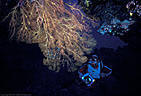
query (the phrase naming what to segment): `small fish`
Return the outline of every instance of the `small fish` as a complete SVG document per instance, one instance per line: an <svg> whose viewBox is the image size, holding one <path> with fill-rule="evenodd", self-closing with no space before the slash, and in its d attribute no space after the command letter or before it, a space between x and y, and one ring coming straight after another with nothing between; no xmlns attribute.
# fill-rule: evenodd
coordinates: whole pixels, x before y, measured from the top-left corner
<svg viewBox="0 0 141 96"><path fill-rule="evenodd" d="M85 3L86 7L90 7L89 6L92 2L88 0L85 0L84 5Z"/></svg>

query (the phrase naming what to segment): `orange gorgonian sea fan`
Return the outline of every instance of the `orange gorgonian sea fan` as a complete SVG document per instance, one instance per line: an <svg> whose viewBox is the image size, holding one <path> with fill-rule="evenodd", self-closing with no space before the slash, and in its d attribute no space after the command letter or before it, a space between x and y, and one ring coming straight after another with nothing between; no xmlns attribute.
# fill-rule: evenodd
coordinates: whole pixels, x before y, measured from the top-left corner
<svg viewBox="0 0 141 96"><path fill-rule="evenodd" d="M84 55L92 51L92 49L96 44L95 40L92 37L89 33L89 24L85 22L89 20L88 19L80 10L77 6L73 5L64 4L63 0L20 0L18 4L13 9L9 15L11 15L10 23L11 39L15 39L22 42L30 43L38 43L40 48L43 53L45 57L43 61L44 64L48 66L49 69L55 71L59 71L61 67L67 67L68 71L73 71L77 69L77 66L81 66L81 64L87 61L87 57L85 56ZM94 26L96 26L96 23L92 22L90 23Z"/></svg>

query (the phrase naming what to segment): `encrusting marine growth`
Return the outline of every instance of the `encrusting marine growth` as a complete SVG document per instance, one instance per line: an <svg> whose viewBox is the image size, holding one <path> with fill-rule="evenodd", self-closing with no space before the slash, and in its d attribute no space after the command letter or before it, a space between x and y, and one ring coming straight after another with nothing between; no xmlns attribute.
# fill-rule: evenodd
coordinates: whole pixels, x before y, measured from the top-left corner
<svg viewBox="0 0 141 96"><path fill-rule="evenodd" d="M98 25L94 21L97 21L93 19L93 22L91 19L86 17L74 3L74 5L64 4L63 0L20 0L17 5L16 5L8 16L10 16L10 30L11 32L10 37L11 39L15 39L19 41L24 42L31 44L34 43L38 43L40 48L43 53L45 57L43 61L44 64L48 66L49 69L57 72L59 71L61 67L67 67L68 71L75 71L77 68L77 66L81 66L81 64L87 61L87 57L83 55L90 53L92 49L96 44L95 40L93 39L91 34L87 31L90 29L90 22L94 27Z"/></svg>

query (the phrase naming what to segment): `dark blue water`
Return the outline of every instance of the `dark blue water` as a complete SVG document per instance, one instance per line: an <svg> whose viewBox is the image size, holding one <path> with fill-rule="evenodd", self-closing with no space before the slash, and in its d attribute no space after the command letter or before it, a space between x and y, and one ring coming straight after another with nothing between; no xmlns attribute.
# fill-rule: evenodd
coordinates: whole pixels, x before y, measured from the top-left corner
<svg viewBox="0 0 141 96"><path fill-rule="evenodd" d="M37 44L30 44L20 43L13 41L9 41L8 39L8 35L9 31L6 29L8 29L7 22L3 23L0 23L0 94L3 93L9 94L8 93L14 94L18 93L23 94L28 93L26 94L31 94L34 96L124 96L131 95L136 96L136 72L137 62L141 59L139 58L140 54L140 32L141 34L140 25L140 18L131 28L130 34L127 36L121 38L112 36L104 35L102 35L94 31L94 38L96 39L97 43L96 47L94 49L94 53L101 57L103 61L103 63L111 67L112 67L113 71L112 75L108 78L97 81L94 88L89 89L84 86L80 85L77 81L77 72L69 73L64 70L62 70L58 73L53 72L48 70L46 66L42 64L42 58L44 57L40 51L40 49ZM6 14L4 11L2 14Z"/></svg>

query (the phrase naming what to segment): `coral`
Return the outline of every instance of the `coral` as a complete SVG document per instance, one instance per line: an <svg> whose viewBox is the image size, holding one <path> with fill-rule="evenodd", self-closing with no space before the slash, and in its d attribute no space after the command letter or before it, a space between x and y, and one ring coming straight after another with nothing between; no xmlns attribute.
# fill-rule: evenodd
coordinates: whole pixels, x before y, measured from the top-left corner
<svg viewBox="0 0 141 96"><path fill-rule="evenodd" d="M8 16L12 15L11 16L10 21L11 39L15 39L19 41L24 42L31 44L34 43L38 43L40 48L43 53L45 57L43 61L44 64L48 66L48 68L55 71L59 71L61 67L67 67L69 72L70 71L74 71L76 68L76 66L81 66L81 64L87 61L87 57L83 55L87 53L91 52L96 43L95 41L90 34L89 30L90 28L90 24L97 27L97 23L93 22L91 22L92 20L86 17L80 10L76 5L71 5L65 4L64 5L63 0L20 0L18 4L19 5L16 5Z"/></svg>
<svg viewBox="0 0 141 96"><path fill-rule="evenodd" d="M122 1L124 2L116 2L118 0L113 0L115 1L111 0L110 1L108 0L104 1L106 2L100 3L94 7L92 11L94 13L98 13L93 15L95 15L95 16L100 18L102 23L105 22L110 23L113 18L116 18L122 20L127 19L129 17L128 14L128 13L124 5L126 4L123 3L127 0ZM121 3L122 3L124 4L122 5ZM101 1L103 0L99 0Z"/></svg>
<svg viewBox="0 0 141 96"><path fill-rule="evenodd" d="M126 9L127 7L129 14L130 12L130 16L131 16L135 14L140 17L141 15L141 2L137 0L133 0L133 1L128 2L126 6Z"/></svg>
<svg viewBox="0 0 141 96"><path fill-rule="evenodd" d="M128 20L120 21L119 19L115 18L113 18L109 24L105 22L104 22L98 30L97 32L101 33L102 35L106 34L110 34L116 36L122 36L126 34L130 29L130 27L129 26L133 24L135 21L131 19L132 20Z"/></svg>

